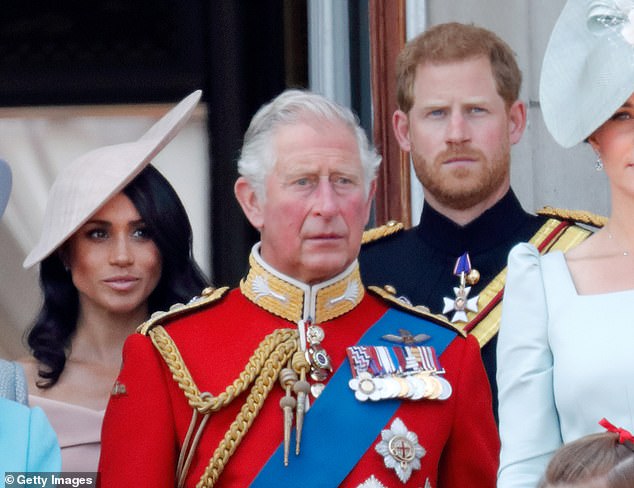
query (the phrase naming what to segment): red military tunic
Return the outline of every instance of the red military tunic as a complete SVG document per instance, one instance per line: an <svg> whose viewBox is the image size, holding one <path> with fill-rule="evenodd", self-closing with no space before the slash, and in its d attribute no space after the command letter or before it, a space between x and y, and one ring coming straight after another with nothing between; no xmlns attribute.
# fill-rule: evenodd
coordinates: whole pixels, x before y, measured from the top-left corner
<svg viewBox="0 0 634 488"><path fill-rule="evenodd" d="M236 380L265 336L277 329L297 329L297 320L310 312L326 333L321 345L329 353L334 369L346 367L346 347L356 344L362 334L394 305L380 297L365 293L359 280L356 263L340 276L321 287L309 287L277 273L252 255L250 273L241 286L217 299L168 314L155 321L164 325L199 390L217 396ZM454 392L447 400L402 401L394 416L376 432L376 438L340 485L347 487L367 486L444 487L494 487L498 461L499 443L491 406L491 396L476 340L457 335L439 358ZM110 400L103 424L100 469L103 487L174 487L179 453L190 425L193 409L148 335L136 334L127 340L123 355L123 367ZM248 487L283 440L283 415L279 404L284 392L276 382L248 431L222 470L215 487ZM400 481L394 469L386 468L383 457L374 448L381 439L380 430L389 428L396 417L418 437L418 442L425 450L420 469L415 469L405 484ZM196 486L216 449L244 404L249 388L228 405L211 414L193 456L184 486ZM324 455L305 476L312 479L322 476L329 463L337 463L339 453L334 450ZM356 299L339 301L338 310L326 310L323 300L327 294L354 291L358 285ZM290 485L282 481L277 486L301 486L301 479ZM302 445L312 442L310 437L303 436ZM290 465L296 459L292 443ZM318 422L328 422L328 418L320 418Z"/></svg>

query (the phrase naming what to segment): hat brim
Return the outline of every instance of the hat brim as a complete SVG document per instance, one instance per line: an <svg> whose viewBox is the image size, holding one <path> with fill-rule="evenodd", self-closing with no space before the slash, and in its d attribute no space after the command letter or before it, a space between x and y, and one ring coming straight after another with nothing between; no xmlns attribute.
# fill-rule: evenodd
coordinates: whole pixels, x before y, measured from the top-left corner
<svg viewBox="0 0 634 488"><path fill-rule="evenodd" d="M569 148L583 141L612 116L634 91L634 47L627 42L621 32L621 26L602 27L591 21L594 9L605 5L605 0L568 0L556 23L548 43L543 62L540 83L540 103L545 124L553 137L561 146Z"/></svg>
<svg viewBox="0 0 634 488"><path fill-rule="evenodd" d="M0 217L2 216L7 205L10 196L12 185L12 174L9 165L5 161L0 159Z"/></svg>
<svg viewBox="0 0 634 488"><path fill-rule="evenodd" d="M158 121L135 142L106 146L89 152L79 157L62 170L56 179L49 194L40 239L24 261L23 267L28 268L40 262L56 250L114 196L136 177L177 134L187 122L201 97L202 92L197 90L185 98Z"/></svg>

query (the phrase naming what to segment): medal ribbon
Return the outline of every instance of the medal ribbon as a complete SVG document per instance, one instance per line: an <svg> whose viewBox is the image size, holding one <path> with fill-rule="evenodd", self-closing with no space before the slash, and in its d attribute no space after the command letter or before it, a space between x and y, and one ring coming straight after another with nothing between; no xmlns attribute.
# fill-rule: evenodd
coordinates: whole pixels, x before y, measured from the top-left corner
<svg viewBox="0 0 634 488"><path fill-rule="evenodd" d="M283 444L281 444L262 469L250 486L264 488L275 486L301 486L305 488L321 488L325 486L338 486L375 441L377 436L397 411L401 402L395 399L376 402L358 402L347 385L352 376L347 358L337 370L322 393L306 415L303 428L301 452L299 456L292 456L287 467L283 466ZM456 332L413 315L391 308L360 338L358 345L380 344L382 336L400 328L408 329L413 334L425 333L431 337L427 343L440 355L456 336ZM310 475L318 469L320 475Z"/></svg>
<svg viewBox="0 0 634 488"><path fill-rule="evenodd" d="M458 258L454 267L453 273L455 276L459 276L462 274L467 274L472 270L471 265L470 258L467 252L466 252Z"/></svg>
<svg viewBox="0 0 634 488"><path fill-rule="evenodd" d="M351 366L353 377L357 377L361 373L367 371L375 377L397 374L402 375L410 373L427 372L443 372L433 347L427 346L392 346L390 350L387 346L361 346L357 345L347 348L347 356ZM399 365L394 371L394 362ZM376 367L377 363L380 367Z"/></svg>

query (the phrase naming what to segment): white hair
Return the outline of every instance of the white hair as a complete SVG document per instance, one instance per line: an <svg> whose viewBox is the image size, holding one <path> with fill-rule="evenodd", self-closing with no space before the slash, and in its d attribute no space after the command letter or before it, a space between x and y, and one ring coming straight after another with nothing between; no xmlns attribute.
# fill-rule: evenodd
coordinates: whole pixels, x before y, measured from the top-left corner
<svg viewBox="0 0 634 488"><path fill-rule="evenodd" d="M238 161L238 172L250 183L260 201L265 198L265 181L275 164L277 157L275 153L274 136L277 130L282 127L295 124L303 119L312 118L319 119L332 123L344 123L355 137L359 151L363 173L364 190L367 196L372 181L376 176L381 161L381 157L369 142L364 130L360 127L358 119L351 110L332 101L323 96L307 91L290 89L283 92L267 104L261 107L253 117L245 135L240 157Z"/></svg>

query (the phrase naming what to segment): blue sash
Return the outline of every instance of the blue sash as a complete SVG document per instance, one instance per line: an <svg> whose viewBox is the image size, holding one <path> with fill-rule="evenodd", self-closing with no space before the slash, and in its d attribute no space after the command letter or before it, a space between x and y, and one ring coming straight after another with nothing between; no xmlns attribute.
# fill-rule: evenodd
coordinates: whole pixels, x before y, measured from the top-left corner
<svg viewBox="0 0 634 488"><path fill-rule="evenodd" d="M331 486L338 486L361 458L400 406L400 400L371 401L363 402L357 401L347 385L352 376L347 358L335 373L318 399L311 407L304 421L300 456L294 456L294 430L288 467L283 465L283 445L279 446L250 486L264 488L275 486L301 486L305 488ZM386 343L381 338L384 334L394 333L401 328L406 329L414 335L424 333L432 337L424 344L435 347L438 357L456 336L456 332L413 315L391 308L359 340L358 345L378 345Z"/></svg>

